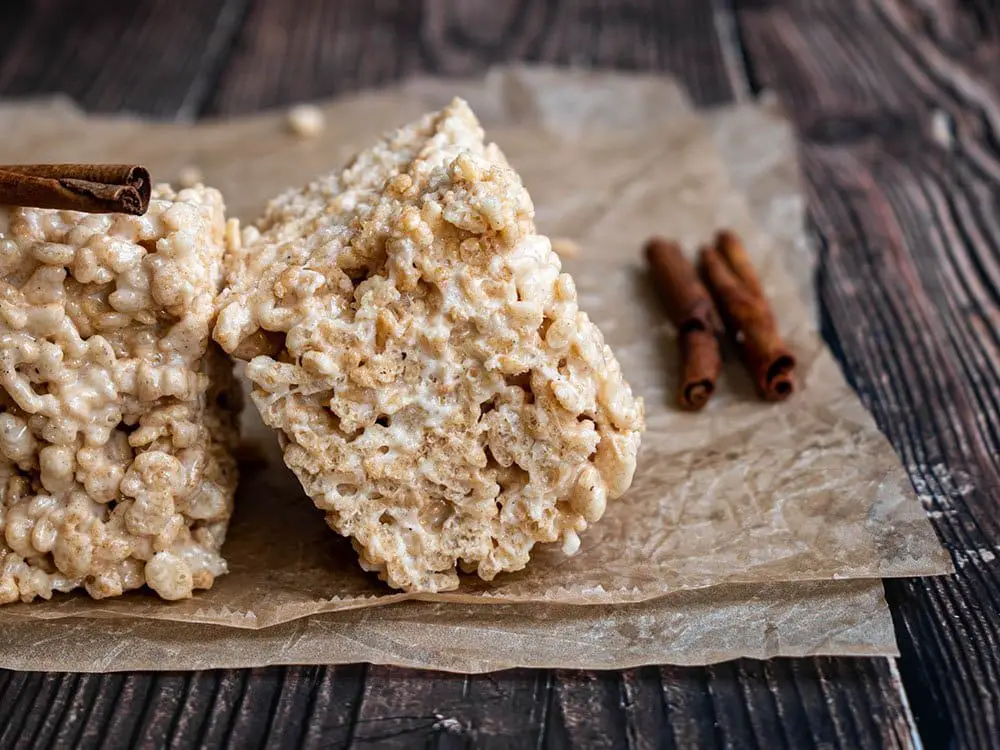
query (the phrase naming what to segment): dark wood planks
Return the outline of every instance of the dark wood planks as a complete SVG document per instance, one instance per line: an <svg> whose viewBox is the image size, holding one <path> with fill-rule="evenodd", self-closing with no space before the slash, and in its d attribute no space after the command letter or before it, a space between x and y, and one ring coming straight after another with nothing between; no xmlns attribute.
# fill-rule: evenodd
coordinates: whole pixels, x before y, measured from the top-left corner
<svg viewBox="0 0 1000 750"><path fill-rule="evenodd" d="M899 700L898 681L888 660L819 659L729 663L706 669L663 667L599 673L528 670L469 676L433 674L387 667L299 667L236 671L115 675L48 675L6 672L0 679L0 748L78 747L261 748L381 747L498 748L667 748L713 747L782 749L817 748L913 748L913 729Z"/></svg>
<svg viewBox="0 0 1000 750"><path fill-rule="evenodd" d="M828 336L855 385L900 454L942 539L952 552L959 570L953 578L886 582L901 639L903 673L925 741L931 746L988 747L1000 742L1000 353L1000 80L983 66L1000 51L996 10L986 14L986 3L814 0L808 3L777 2L741 9L740 20L757 85L777 89L800 125L811 212L823 255L819 283Z"/></svg>
<svg viewBox="0 0 1000 750"><path fill-rule="evenodd" d="M31 11L31 6L20 3L2 3L0 7L0 49L7 49L18 35Z"/></svg>
<svg viewBox="0 0 1000 750"><path fill-rule="evenodd" d="M172 0L106 0L99 5L52 0L37 0L31 3L5 2L0 9L0 96L8 97L54 93L65 93L89 111L127 111L164 117L193 117L215 85L221 63L229 53L232 37L241 25L248 0L201 0L181 6Z"/></svg>
<svg viewBox="0 0 1000 750"><path fill-rule="evenodd" d="M698 103L720 103L732 97L715 25L712 2L700 0L449 0L353 0L331 3L320 0L254 0L230 59L206 108L207 113L239 113L370 87L421 73L457 76L479 75L491 65L512 60L668 72L684 75Z"/></svg>

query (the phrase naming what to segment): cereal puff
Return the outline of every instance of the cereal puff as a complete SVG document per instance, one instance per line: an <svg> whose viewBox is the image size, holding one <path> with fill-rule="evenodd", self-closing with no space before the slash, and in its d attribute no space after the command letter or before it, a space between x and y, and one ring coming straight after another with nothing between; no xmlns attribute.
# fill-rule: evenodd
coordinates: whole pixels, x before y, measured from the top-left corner
<svg viewBox="0 0 1000 750"><path fill-rule="evenodd" d="M210 340L215 300L223 279L223 252L236 241L236 227L225 222L222 197L217 191L200 187L177 192L158 186L144 217L0 206L0 603L47 598L54 592L82 588L94 598L113 597L146 584L162 598L176 601L208 587L227 569L220 552L231 513L236 482L235 449L239 393L229 358Z"/></svg>

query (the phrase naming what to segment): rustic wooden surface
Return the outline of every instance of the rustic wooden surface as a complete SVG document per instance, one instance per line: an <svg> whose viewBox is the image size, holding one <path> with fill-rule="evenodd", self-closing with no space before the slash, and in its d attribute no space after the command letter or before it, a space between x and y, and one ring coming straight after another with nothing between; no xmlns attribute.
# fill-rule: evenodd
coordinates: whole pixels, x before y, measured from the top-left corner
<svg viewBox="0 0 1000 750"><path fill-rule="evenodd" d="M887 582L903 658L745 661L698 669L651 667L618 673L519 671L467 678L369 666L101 676L0 672L0 748L128 746L419 747L716 747L751 748L1000 747L1000 220L1000 4L995 0L262 0L225 0L80 3L40 0L0 4L0 97L63 91L91 111L127 111L178 119L243 112L374 86L417 72L469 75L511 59L670 72L685 82L698 104L723 104L769 89L777 93L800 129L811 220L821 254L818 280L825 335L859 393L895 446L959 570L952 578Z"/></svg>

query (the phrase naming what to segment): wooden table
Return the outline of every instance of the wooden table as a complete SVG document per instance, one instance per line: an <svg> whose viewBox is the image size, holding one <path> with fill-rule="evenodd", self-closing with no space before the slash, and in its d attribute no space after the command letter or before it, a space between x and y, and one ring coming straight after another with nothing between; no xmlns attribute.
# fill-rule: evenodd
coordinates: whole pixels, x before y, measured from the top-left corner
<svg viewBox="0 0 1000 750"><path fill-rule="evenodd" d="M682 79L702 106L743 100L767 88L779 94L800 129L811 222L822 255L817 280L827 341L901 458L959 572L954 577L886 582L903 658L743 661L704 668L651 667L616 673L521 671L466 677L366 666L285 668L197 673L83 675L0 672L0 748L141 746L630 747L994 747L1000 746L1000 156L1000 7L995 0L472 0L168 0L92 3L41 1L0 3L0 97L64 92L92 111L131 111L173 120L239 113L384 84L414 73L473 75L493 64L514 59L670 72Z"/></svg>

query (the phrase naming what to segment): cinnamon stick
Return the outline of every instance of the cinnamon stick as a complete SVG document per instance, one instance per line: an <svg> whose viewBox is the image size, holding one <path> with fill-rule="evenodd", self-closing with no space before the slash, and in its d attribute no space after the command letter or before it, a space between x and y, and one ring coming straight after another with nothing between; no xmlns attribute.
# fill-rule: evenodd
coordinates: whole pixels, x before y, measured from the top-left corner
<svg viewBox="0 0 1000 750"><path fill-rule="evenodd" d="M98 213L121 213L141 216L148 208L151 191L149 171L139 165L67 164L41 164L37 165L0 165L0 205L7 205Z"/></svg>
<svg viewBox="0 0 1000 750"><path fill-rule="evenodd" d="M764 294L762 286L742 243L735 234L724 230L718 234L714 246L703 248L700 253L701 271L721 312L727 328L736 340L760 397L770 401L782 401L794 393L795 386L792 374L795 366L795 359L780 337L771 308Z"/></svg>
<svg viewBox="0 0 1000 750"><path fill-rule="evenodd" d="M765 300L763 287L740 238L734 233L728 230L722 230L717 233L715 240L715 246L722 255L732 271L736 275L751 294L760 299Z"/></svg>
<svg viewBox="0 0 1000 750"><path fill-rule="evenodd" d="M677 244L655 236L646 245L645 252L650 271L673 323L678 331L681 356L681 367L678 403L687 410L696 411L704 407L715 390L715 384L721 369L721 356L717 337L721 330L721 323L710 294L699 279L694 267L687 259Z"/></svg>

